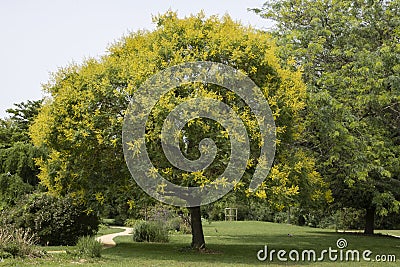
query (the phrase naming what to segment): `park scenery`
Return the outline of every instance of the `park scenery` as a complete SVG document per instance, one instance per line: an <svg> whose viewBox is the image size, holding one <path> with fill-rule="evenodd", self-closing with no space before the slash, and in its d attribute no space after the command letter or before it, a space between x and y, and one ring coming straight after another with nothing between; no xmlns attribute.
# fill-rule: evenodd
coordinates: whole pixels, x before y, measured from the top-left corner
<svg viewBox="0 0 400 267"><path fill-rule="evenodd" d="M255 29L225 15L214 15L203 12L186 16L172 10L153 16L154 29L131 32L112 42L102 56L64 65L43 83L43 98L14 104L0 120L0 266L285 266L399 266L400 258L400 1L271 0L247 11L274 24L267 30Z"/></svg>

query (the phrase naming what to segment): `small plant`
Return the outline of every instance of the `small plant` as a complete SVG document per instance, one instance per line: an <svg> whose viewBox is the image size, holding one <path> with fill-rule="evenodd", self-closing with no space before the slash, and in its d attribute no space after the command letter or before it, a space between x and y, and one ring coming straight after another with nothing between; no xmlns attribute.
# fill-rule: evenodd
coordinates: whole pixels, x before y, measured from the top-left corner
<svg viewBox="0 0 400 267"><path fill-rule="evenodd" d="M11 253L0 250L0 263L2 258L3 259L12 258L13 256Z"/></svg>
<svg viewBox="0 0 400 267"><path fill-rule="evenodd" d="M155 221L145 222L147 221L137 221L134 226L133 229L133 240L136 242L168 242L169 240L168 233L168 229L160 223Z"/></svg>
<svg viewBox="0 0 400 267"><path fill-rule="evenodd" d="M38 256L42 253L40 251L36 250L35 245L38 238L28 229L16 229L10 226L11 227L4 227L0 228L0 255L2 255L2 258L10 257L14 257L21 256L19 257L28 256Z"/></svg>
<svg viewBox="0 0 400 267"><path fill-rule="evenodd" d="M178 232L184 234L191 234L191 228L190 221L186 219L188 218L182 217L175 217L171 219L170 219L166 222L166 226L168 230L175 232Z"/></svg>
<svg viewBox="0 0 400 267"><path fill-rule="evenodd" d="M171 231L175 231L179 232L181 230L182 218L178 217L176 217L169 219L166 223L166 225L167 229Z"/></svg>
<svg viewBox="0 0 400 267"><path fill-rule="evenodd" d="M184 222L180 224L180 232L183 234L190 234L192 233L191 226L189 223L184 221Z"/></svg>
<svg viewBox="0 0 400 267"><path fill-rule="evenodd" d="M78 255L87 256L93 258L97 258L101 257L102 245L102 244L90 236L84 236L79 238L76 247L76 251Z"/></svg>
<svg viewBox="0 0 400 267"><path fill-rule="evenodd" d="M127 227L134 227L138 221L137 219L126 219L124 225Z"/></svg>

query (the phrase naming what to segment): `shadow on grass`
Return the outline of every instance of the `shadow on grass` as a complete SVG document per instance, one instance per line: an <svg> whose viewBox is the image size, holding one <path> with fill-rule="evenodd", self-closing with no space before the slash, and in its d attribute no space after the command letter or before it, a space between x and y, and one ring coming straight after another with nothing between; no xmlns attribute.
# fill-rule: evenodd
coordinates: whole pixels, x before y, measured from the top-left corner
<svg viewBox="0 0 400 267"><path fill-rule="evenodd" d="M185 249L184 246L176 246L176 244L135 244L121 242L123 243L118 243L118 246L109 250L109 254L104 253L104 256L110 259L120 262L122 260L134 260L136 259L141 262L164 261L169 261L173 260L177 266L189 265L198 266L203 265L208 266L212 265L233 264L247 265L251 266L258 265L265 265L267 262L262 262L257 259L257 251L264 247L249 245L230 244L228 245L217 245L209 244L207 248L221 253L209 254ZM288 265L288 263L280 263L283 265ZM279 264L279 262L274 262L275 264Z"/></svg>
<svg viewBox="0 0 400 267"><path fill-rule="evenodd" d="M391 238L395 239L400 240L400 238L396 236L392 235L388 233L381 233L369 234L365 234L362 232L347 230L349 231L331 232L325 232L321 230L317 230L319 231L305 231L308 233L316 234L314 233L321 234L325 234L323 235L330 234L348 236L367 237L371 237L378 238L378 237Z"/></svg>
<svg viewBox="0 0 400 267"><path fill-rule="evenodd" d="M348 246L345 249L357 250L362 251L367 249L372 251L376 254L393 254L399 257L398 245L400 245L400 239L380 235L374 236L357 235L353 234L307 230L303 229L303 231L291 235L267 233L255 235L222 235L214 234L206 238L207 248L213 251L222 253L208 254L186 249L182 249L190 243L190 236L173 236L171 242L166 244L154 243L137 243L131 242L129 237L122 237L117 239L117 247L105 251L104 256L109 257L113 260L128 260L150 261L154 260L159 261L173 261L180 265L180 263L199 265L235 264L246 265L263 265L271 263L270 261L261 262L257 258L257 251L264 249L264 245L268 245L268 250L282 250L289 251L295 249L299 251L312 249L316 251L318 258L322 250L331 248L338 249L336 242L340 238L345 238ZM275 255L275 259L272 263L278 265L307 265L316 263L307 261L301 262L282 262L277 260ZM330 260L326 256L326 261Z"/></svg>

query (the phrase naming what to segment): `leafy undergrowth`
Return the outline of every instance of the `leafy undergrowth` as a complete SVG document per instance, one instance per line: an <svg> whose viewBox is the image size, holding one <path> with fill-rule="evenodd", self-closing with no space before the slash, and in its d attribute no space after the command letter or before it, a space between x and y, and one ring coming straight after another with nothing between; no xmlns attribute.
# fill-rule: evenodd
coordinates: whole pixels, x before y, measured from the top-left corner
<svg viewBox="0 0 400 267"><path fill-rule="evenodd" d="M7 227L0 227L0 259L18 257L39 257L44 253L40 250L36 249L35 245L37 238L30 230L18 229L11 226Z"/></svg>
<svg viewBox="0 0 400 267"><path fill-rule="evenodd" d="M191 235L171 235L169 243L134 243L131 236L125 236L116 238L118 246L104 250L100 259L81 258L73 257L68 254L54 254L43 259L25 260L5 260L3 264L23 266L29 266L35 264L42 266L74 266L78 263L85 266L213 266L252 266L257 265L264 266L268 263L268 266L297 266L301 265L312 266L398 266L400 258L400 239L389 237L384 235L372 236L339 233L329 230L263 222L213 222L209 224L204 224L204 230L208 250L201 252L186 249L191 240ZM367 249L373 251L371 257L378 254L386 255L393 254L397 259L397 263L384 263L360 261L361 262L332 262L327 259L323 262L280 262L275 259L272 263L268 261L261 262L257 258L257 252L267 245L269 249L289 251L293 249L301 250L314 249L319 253L324 249L337 249L336 241L340 238L345 238L347 242L346 249L363 251Z"/></svg>

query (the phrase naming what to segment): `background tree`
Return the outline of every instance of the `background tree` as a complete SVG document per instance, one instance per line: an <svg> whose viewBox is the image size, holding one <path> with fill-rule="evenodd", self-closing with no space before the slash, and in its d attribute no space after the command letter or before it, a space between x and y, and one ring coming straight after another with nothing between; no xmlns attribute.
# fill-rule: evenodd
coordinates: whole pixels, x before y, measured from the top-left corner
<svg viewBox="0 0 400 267"><path fill-rule="evenodd" d="M6 174L2 173L0 176L0 212L14 205L21 199L26 195L33 191L33 187L23 181L20 176L16 175L11 175L10 173Z"/></svg>
<svg viewBox="0 0 400 267"><path fill-rule="evenodd" d="M280 54L284 62L293 59L291 67L304 69L303 77L308 87L307 124L304 145L312 149L318 160L318 170L330 184L337 207L353 207L366 210L365 233L373 234L375 214L385 215L391 212L399 212L400 200L399 156L400 124L400 59L399 55L400 11L400 0L380 1L361 0L353 1L317 0L310 1L285 0L283 1L267 1L262 8L257 10L261 15L276 22L276 33L280 47Z"/></svg>
<svg viewBox="0 0 400 267"><path fill-rule="evenodd" d="M12 144L19 142L28 143L30 142L29 133L28 129L31 124L38 113L42 102L42 100L38 100L34 101L28 100L27 102L23 102L14 104L15 108L10 108L5 111L10 115L8 117L0 119L0 148L7 148L12 146Z"/></svg>
<svg viewBox="0 0 400 267"><path fill-rule="evenodd" d="M178 20L176 13L169 12L154 19L157 27L153 32L141 31L129 35L110 47L107 55L98 60L91 59L78 66L73 65L58 71L44 90L52 96L44 105L30 130L35 145L45 147L49 152L49 158L37 160L41 170L39 175L40 181L51 193L59 195L69 194L87 201L101 202L105 200L108 187L122 188L127 202L137 205L144 201L142 192L131 179L123 155L121 134L123 118L131 96L144 81L159 71L183 62L208 61L224 63L245 73L259 86L267 99L275 117L278 132L277 151L273 168L269 176L257 192L246 191L257 161L259 145L261 138L249 109L236 95L224 88L201 84L181 86L163 96L158 102L147 122L146 145L157 171L176 184L196 186L212 183L225 167L229 154L229 138L218 123L207 119L196 119L184 127L190 141L186 153L189 158L194 159L199 156L198 142L206 137L212 138L219 147L216 159L207 170L194 173L185 173L173 167L166 159L161 148L159 135L163 120L176 105L197 95L206 96L223 101L236 110L247 127L251 140L251 156L243 180L234 187L242 190L244 196L255 195L281 208L287 203L286 199L298 195L304 185L309 187L307 198L311 200L329 198L319 175L314 169L313 159L294 144L303 128L299 113L304 107L305 87L301 80L301 72L281 68L275 55L276 47L271 36L234 22L227 16L220 19L216 17L205 18L203 14ZM192 221L192 247L200 248L205 246L199 207L190 208Z"/></svg>
<svg viewBox="0 0 400 267"><path fill-rule="evenodd" d="M33 146L30 140L28 130L29 127L38 113L42 100L37 101L29 101L15 104L16 108L6 110L10 116L0 120L0 181L1 185L0 196L0 210L15 204L17 200L26 194L32 192L38 184L37 174L40 172L35 164L34 158L40 157L46 155L43 150Z"/></svg>

